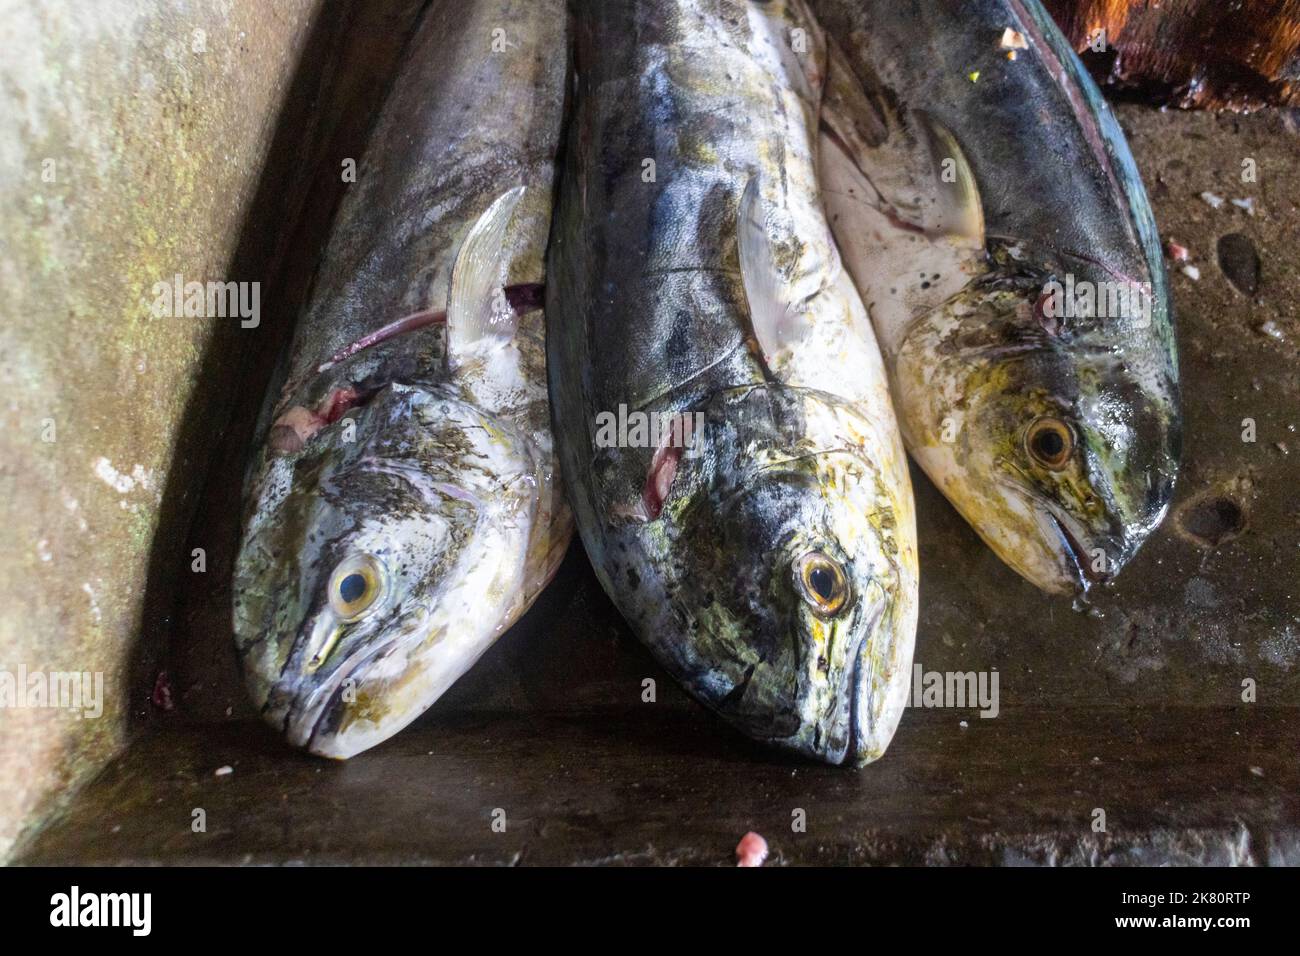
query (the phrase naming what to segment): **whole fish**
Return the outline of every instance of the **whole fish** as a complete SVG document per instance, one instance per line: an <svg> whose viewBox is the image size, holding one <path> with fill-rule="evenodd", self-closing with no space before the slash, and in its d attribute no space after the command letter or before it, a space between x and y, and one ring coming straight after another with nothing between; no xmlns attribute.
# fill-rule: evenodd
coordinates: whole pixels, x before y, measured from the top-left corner
<svg viewBox="0 0 1300 956"><path fill-rule="evenodd" d="M294 744L326 757L346 758L389 738L429 707L525 610L554 573L572 532L553 457L545 379L544 319L539 307L567 69L564 0L481 0L468 6L446 0L426 9L342 208L292 348L286 384L265 415L265 440L250 473L245 534L235 571L234 630L248 685L265 718Z"/></svg>
<svg viewBox="0 0 1300 956"><path fill-rule="evenodd" d="M548 362L557 446L580 533L601 582L643 642L691 693L753 738L833 763L870 761L884 752L904 709L916 621L917 558L911 490L883 369L861 302L838 260L817 192L813 146L825 46L808 28L803 4L741 0L580 0L575 6L576 92L549 255L547 296Z"/></svg>
<svg viewBox="0 0 1300 956"><path fill-rule="evenodd" d="M811 0L833 43L823 105L820 164L827 205L839 247L868 307L883 350L909 451L951 502L1006 563L1043 590L1070 593L1114 577L1160 522L1172 497L1182 439L1176 345L1161 249L1149 203L1124 136L1100 93L1037 0Z"/></svg>

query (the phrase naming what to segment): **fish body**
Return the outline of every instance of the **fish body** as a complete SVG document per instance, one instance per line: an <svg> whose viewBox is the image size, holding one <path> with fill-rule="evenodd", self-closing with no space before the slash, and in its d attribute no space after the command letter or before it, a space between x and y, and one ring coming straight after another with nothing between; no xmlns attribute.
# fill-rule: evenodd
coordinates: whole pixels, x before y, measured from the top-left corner
<svg viewBox="0 0 1300 956"><path fill-rule="evenodd" d="M750 737L829 762L867 762L883 754L903 711L916 621L917 560L911 490L878 349L827 228L816 186L815 123L826 46L800 3L709 0L581 0L575 4L575 94L549 255L547 295L548 361L556 439L579 530L597 575L641 640L692 694ZM635 417L661 424L656 431L612 428Z"/></svg>
<svg viewBox="0 0 1300 956"><path fill-rule="evenodd" d="M820 175L837 242L871 315L885 358L909 451L949 500L1008 565L1045 591L1075 593L1114 577L1162 519L1171 501L1182 440L1175 332L1158 235L1146 193L1122 132L1095 85L1037 0L810 0L833 42L821 117Z"/></svg>
<svg viewBox="0 0 1300 956"><path fill-rule="evenodd" d="M387 739L424 711L524 612L557 568L572 530L552 451L545 374L544 320L539 306L564 97L568 24L563 0L482 0L470 5L436 1L426 10L342 206L290 353L285 385L268 403L246 493L245 533L235 570L234 631L248 687L266 719L294 744L320 755L344 759Z"/></svg>

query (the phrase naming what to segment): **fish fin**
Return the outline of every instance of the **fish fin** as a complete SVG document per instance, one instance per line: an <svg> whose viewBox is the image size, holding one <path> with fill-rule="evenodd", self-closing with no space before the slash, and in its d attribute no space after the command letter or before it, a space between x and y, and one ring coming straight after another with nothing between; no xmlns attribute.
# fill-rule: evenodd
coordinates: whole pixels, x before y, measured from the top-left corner
<svg viewBox="0 0 1300 956"><path fill-rule="evenodd" d="M956 138L938 122L922 112L899 113L874 77L861 81L841 54L831 56L819 134L818 173L827 214L843 261L867 305L881 346L890 352L913 319L940 306L986 269L984 222L981 199L972 169Z"/></svg>
<svg viewBox="0 0 1300 956"><path fill-rule="evenodd" d="M829 133L854 152L859 153L880 147L888 140L890 133L887 109L871 94L878 93L880 85L878 78L871 77L864 81L858 77L839 44L832 39L828 39L827 73L823 90L820 120Z"/></svg>
<svg viewBox="0 0 1300 956"><path fill-rule="evenodd" d="M499 196L479 218L463 241L452 269L447 318L449 352L453 356L462 355L480 343L498 345L509 342L513 337L519 318L505 295L506 249L507 230L516 207L526 189L520 185Z"/></svg>
<svg viewBox="0 0 1300 956"><path fill-rule="evenodd" d="M933 166L940 172L936 218L928 231L939 232L961 247L982 250L985 246L985 223L981 200L975 175L959 143L947 128L924 112L914 111L917 128L925 131L928 138Z"/></svg>
<svg viewBox="0 0 1300 956"><path fill-rule="evenodd" d="M761 198L758 178L752 176L743 194L738 211L737 230L738 249L743 285L749 305L752 328L769 369L781 354L801 339L806 322L798 303L792 302L790 296L793 286L789 276L778 265Z"/></svg>
<svg viewBox="0 0 1300 956"><path fill-rule="evenodd" d="M985 243L983 210L977 182L967 157L953 134L929 114L916 109L903 113L896 109L878 76L860 77L839 46L832 39L821 113L818 154L820 164L845 167L827 190L851 187L852 198L875 207L897 228L921 234L930 239L943 238L959 248L983 251Z"/></svg>

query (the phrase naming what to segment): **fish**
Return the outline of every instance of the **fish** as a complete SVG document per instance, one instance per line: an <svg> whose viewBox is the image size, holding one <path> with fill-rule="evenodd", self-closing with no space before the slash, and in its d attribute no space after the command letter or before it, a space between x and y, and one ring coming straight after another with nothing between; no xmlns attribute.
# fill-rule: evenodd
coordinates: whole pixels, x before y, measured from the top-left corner
<svg viewBox="0 0 1300 956"><path fill-rule="evenodd" d="M918 567L910 480L880 354L860 300L836 252L819 197L814 152L824 46L802 3L737 0L581 0L573 5L575 79L547 267L548 367L556 443L578 530L599 581L641 642L688 692L744 735L779 749L833 764L865 764L883 755L904 711L916 627Z"/></svg>
<svg viewBox="0 0 1300 956"><path fill-rule="evenodd" d="M811 0L812 12L832 38L820 117L818 171L838 248L866 304L882 349L908 451L935 485L1005 564L1045 592L1085 597L1094 585L1112 582L1165 517L1174 492L1183 440L1176 334L1158 232L1144 186L1119 123L1038 0Z"/></svg>
<svg viewBox="0 0 1300 956"><path fill-rule="evenodd" d="M339 211L283 373L283 385L269 394L246 484L244 532L233 575L233 627L248 690L265 719L291 744L325 758L347 759L390 738L431 706L527 609L554 574L573 533L550 432L541 290L565 97L568 39L564 0L481 0L469 6L435 0L423 14Z"/></svg>

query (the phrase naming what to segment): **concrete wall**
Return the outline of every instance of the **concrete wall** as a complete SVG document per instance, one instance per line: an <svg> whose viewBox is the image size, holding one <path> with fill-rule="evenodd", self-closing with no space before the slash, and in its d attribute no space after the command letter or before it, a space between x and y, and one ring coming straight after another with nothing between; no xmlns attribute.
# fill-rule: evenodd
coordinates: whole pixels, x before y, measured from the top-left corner
<svg viewBox="0 0 1300 956"><path fill-rule="evenodd" d="M300 52L321 0L0 0L0 309L0 523L5 531L0 551L0 861L26 825L120 749L142 700L128 699L146 585L164 489L198 476L198 462L176 459L182 416L202 409L207 397L194 392L215 336L238 318L155 318L153 285L181 273L187 281L224 279ZM71 671L102 676L102 713L93 717L38 703L27 691L55 672ZM189 553L167 554L164 540L161 558L188 572ZM29 683L6 698L25 668Z"/></svg>

